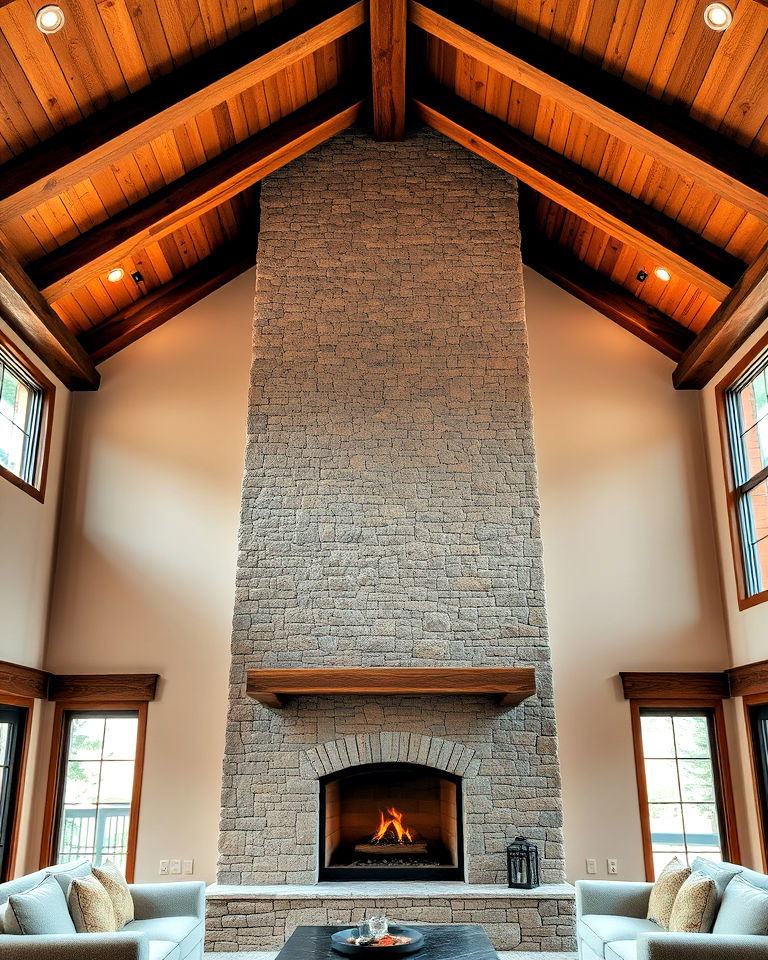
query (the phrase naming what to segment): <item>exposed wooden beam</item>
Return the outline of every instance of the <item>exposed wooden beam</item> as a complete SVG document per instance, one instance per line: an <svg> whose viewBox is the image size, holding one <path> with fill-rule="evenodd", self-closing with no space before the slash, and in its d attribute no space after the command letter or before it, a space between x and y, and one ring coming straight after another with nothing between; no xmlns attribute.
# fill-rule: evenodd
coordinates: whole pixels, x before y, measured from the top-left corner
<svg viewBox="0 0 768 960"><path fill-rule="evenodd" d="M519 179L547 197L620 240L648 255L650 267L654 264L663 264L673 273L695 284L714 297L723 300L744 269L742 262L664 215L533 139L483 112L445 89L423 84L415 89L416 110L421 119L437 130Z"/></svg>
<svg viewBox="0 0 768 960"><path fill-rule="evenodd" d="M366 0L304 0L284 13L243 34L124 99L56 135L0 167L0 221L6 221L76 185L105 166L205 110L219 104L359 27L367 18Z"/></svg>
<svg viewBox="0 0 768 960"><path fill-rule="evenodd" d="M107 702L111 703L130 702L149 702L155 699L159 675L155 674L111 674L107 675L52 675L48 697L52 701L83 702Z"/></svg>
<svg viewBox="0 0 768 960"><path fill-rule="evenodd" d="M529 227L523 231L523 260L525 264L676 362L693 340L694 334L662 312L631 294L579 260L568 251L532 233Z"/></svg>
<svg viewBox="0 0 768 960"><path fill-rule="evenodd" d="M110 319L81 335L80 341L97 365L107 359L189 307L254 265L255 259L257 228L254 223L253 236L229 244L142 298Z"/></svg>
<svg viewBox="0 0 768 960"><path fill-rule="evenodd" d="M676 672L620 672L625 700L645 700L676 699L687 700L728 699L730 695L728 675L724 672L696 673Z"/></svg>
<svg viewBox="0 0 768 960"><path fill-rule="evenodd" d="M672 376L674 384L678 389L698 389L706 385L768 317L768 245L766 245L743 275L686 352Z"/></svg>
<svg viewBox="0 0 768 960"><path fill-rule="evenodd" d="M97 389L100 377L93 363L74 335L49 305L5 245L0 240L0 316L58 378L71 390Z"/></svg>
<svg viewBox="0 0 768 960"><path fill-rule="evenodd" d="M409 0L409 19L418 27L530 89L561 104L577 114L763 220L768 220L768 167L765 160L689 117L683 110L669 106L536 35L471 0Z"/></svg>
<svg viewBox="0 0 768 960"><path fill-rule="evenodd" d="M338 89L332 91L137 203L30 265L29 273L48 301L56 301L108 271L122 260L245 190L270 173L316 146L356 121L362 108L358 93Z"/></svg>
<svg viewBox="0 0 768 960"><path fill-rule="evenodd" d="M405 131L406 93L406 56L407 0L370 0L370 18L372 85L372 115L373 135L376 140L394 141L403 139Z"/></svg>

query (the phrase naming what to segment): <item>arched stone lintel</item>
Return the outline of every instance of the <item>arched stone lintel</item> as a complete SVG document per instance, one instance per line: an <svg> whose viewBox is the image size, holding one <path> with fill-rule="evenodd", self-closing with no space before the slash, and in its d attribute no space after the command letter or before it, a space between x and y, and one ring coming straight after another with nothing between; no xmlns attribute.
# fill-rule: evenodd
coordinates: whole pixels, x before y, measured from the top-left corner
<svg viewBox="0 0 768 960"><path fill-rule="evenodd" d="M364 734L352 735L322 744L307 751L304 757L319 778L362 764L399 762L418 764L460 776L465 774L475 755L475 751L464 745L442 738L404 732L381 732L377 734Z"/></svg>

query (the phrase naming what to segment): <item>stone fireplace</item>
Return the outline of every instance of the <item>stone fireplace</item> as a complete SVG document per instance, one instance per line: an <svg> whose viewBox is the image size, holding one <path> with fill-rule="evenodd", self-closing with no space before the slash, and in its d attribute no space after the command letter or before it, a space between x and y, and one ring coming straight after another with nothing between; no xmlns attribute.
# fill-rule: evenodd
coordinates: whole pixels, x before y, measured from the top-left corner
<svg viewBox="0 0 768 960"><path fill-rule="evenodd" d="M209 950L258 949L280 944L296 922L351 922L365 901L405 920L484 922L498 948L565 949L571 945L573 892L563 881L560 782L544 592L515 181L434 133L422 133L398 144L374 143L364 133L348 132L268 178L262 187L252 368L221 818L219 884L209 891ZM381 667L533 667L537 694L510 710L479 696L303 696L274 710L246 696L246 670L257 668L370 668ZM530 893L506 889L505 845L520 832L538 842L544 886Z"/></svg>

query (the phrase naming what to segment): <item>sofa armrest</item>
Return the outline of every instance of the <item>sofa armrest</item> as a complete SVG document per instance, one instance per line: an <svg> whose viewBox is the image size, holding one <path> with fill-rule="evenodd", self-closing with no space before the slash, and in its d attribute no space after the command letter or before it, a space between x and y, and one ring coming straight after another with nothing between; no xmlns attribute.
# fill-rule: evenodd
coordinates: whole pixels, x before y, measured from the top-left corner
<svg viewBox="0 0 768 960"><path fill-rule="evenodd" d="M768 937L764 936L696 934L663 933L665 934L641 934L638 938L637 960L720 960L724 957L733 956L734 960L766 960L768 956Z"/></svg>
<svg viewBox="0 0 768 960"><path fill-rule="evenodd" d="M203 920L205 916L205 884L201 882L180 882L178 883L165 883L129 885L134 904L135 916L136 920L142 920L176 916L193 916Z"/></svg>
<svg viewBox="0 0 768 960"><path fill-rule="evenodd" d="M646 918L650 894L653 884L644 882L590 881L578 880L576 884L576 905L577 917L596 914L642 918Z"/></svg>
<svg viewBox="0 0 768 960"><path fill-rule="evenodd" d="M148 960L149 954L147 937L139 933L118 932L114 933L51 935L0 935L0 956L5 960L97 960L102 957L106 960Z"/></svg>

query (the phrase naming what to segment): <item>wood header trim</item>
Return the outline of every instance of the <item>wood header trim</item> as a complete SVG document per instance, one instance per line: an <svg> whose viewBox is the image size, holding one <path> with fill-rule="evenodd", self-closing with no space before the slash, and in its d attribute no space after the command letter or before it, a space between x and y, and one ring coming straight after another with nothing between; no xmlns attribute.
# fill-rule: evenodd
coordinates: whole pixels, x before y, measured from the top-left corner
<svg viewBox="0 0 768 960"><path fill-rule="evenodd" d="M768 317L768 243L746 270L683 356L674 373L673 381L677 389L700 389L706 385Z"/></svg>
<svg viewBox="0 0 768 960"><path fill-rule="evenodd" d="M51 675L45 671L0 660L0 695L7 694L26 698L47 699L49 687Z"/></svg>
<svg viewBox="0 0 768 960"><path fill-rule="evenodd" d="M592 123L763 220L768 220L768 170L763 159L726 137L693 120L685 111L669 106L543 38L515 24L510 19L469 0L409 0L409 20L418 27L527 88L552 99Z"/></svg>
<svg viewBox="0 0 768 960"><path fill-rule="evenodd" d="M48 700L63 701L70 703L97 701L107 703L136 702L147 702L155 699L157 684L159 678L158 674L114 674L112 675L56 675L52 676L48 696Z"/></svg>
<svg viewBox="0 0 768 960"><path fill-rule="evenodd" d="M669 265L670 269L720 301L725 298L742 273L744 264L700 236L553 150L493 117L447 90L425 82L414 91L417 116L429 126L522 181L535 190L602 230L653 258Z"/></svg>
<svg viewBox="0 0 768 960"><path fill-rule="evenodd" d="M0 316L47 367L71 390L94 390L98 388L100 377L92 361L70 330L52 309L6 246L0 240Z"/></svg>
<svg viewBox="0 0 768 960"><path fill-rule="evenodd" d="M284 707L286 697L329 695L341 696L357 695L439 696L488 695L496 698L501 708L512 708L536 693L535 669L531 668L353 668L299 669L251 669L247 671L247 695L272 709Z"/></svg>
<svg viewBox="0 0 768 960"><path fill-rule="evenodd" d="M730 683L731 697L742 697L758 695L768 695L768 659L728 669L727 673Z"/></svg>
<svg viewBox="0 0 768 960"><path fill-rule="evenodd" d="M193 117L231 98L365 24L367 17L367 0L306 0L192 61L146 87L41 143L0 167L0 220L8 221L85 180L99 170Z"/></svg>
<svg viewBox="0 0 768 960"><path fill-rule="evenodd" d="M620 672L625 700L657 700L662 699L687 700L728 699L731 695L727 673L637 672Z"/></svg>

